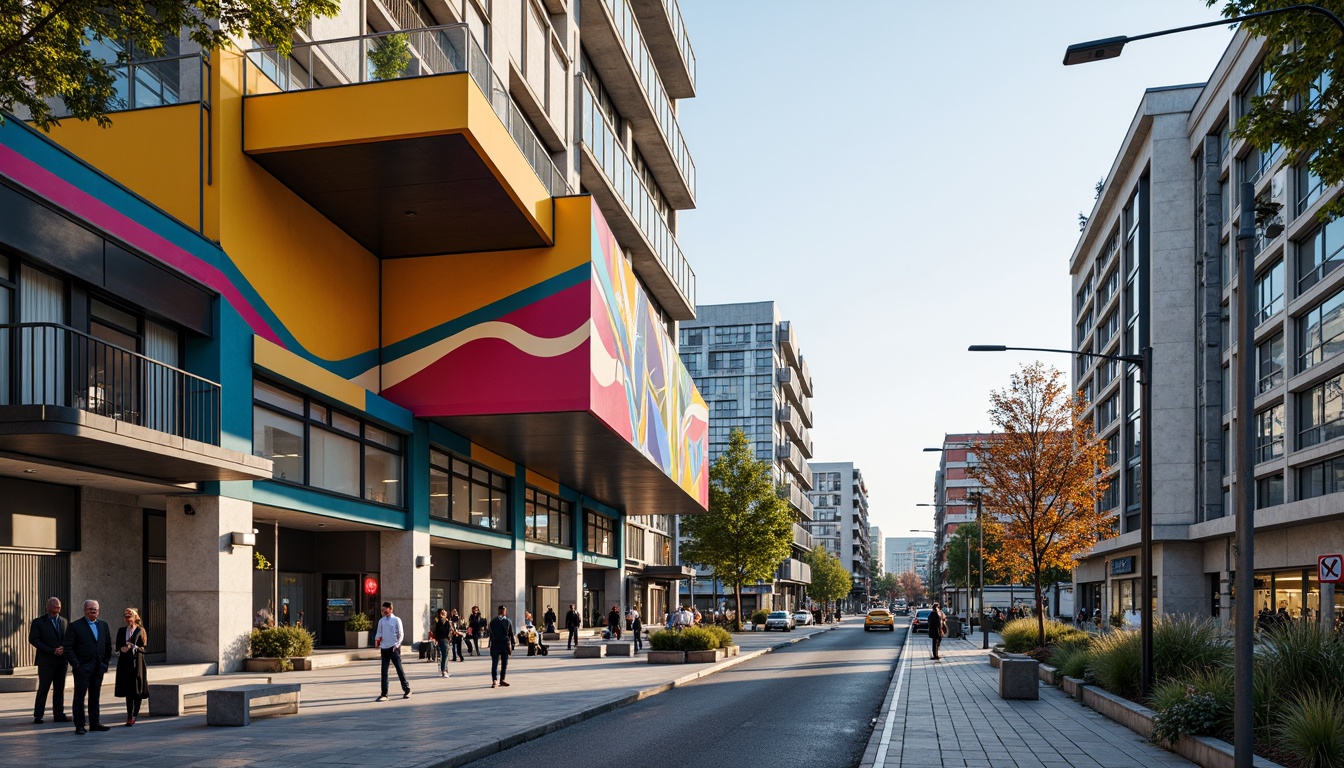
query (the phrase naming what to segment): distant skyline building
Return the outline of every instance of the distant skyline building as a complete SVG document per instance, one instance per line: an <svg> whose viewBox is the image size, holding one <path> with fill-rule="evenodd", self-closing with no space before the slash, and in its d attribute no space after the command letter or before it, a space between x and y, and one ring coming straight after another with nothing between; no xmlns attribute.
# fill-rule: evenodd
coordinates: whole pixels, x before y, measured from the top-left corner
<svg viewBox="0 0 1344 768"><path fill-rule="evenodd" d="M744 588L744 611L749 606L789 611L805 605L806 587L811 582L810 567L801 560L814 546L806 527L814 515L806 492L812 488L812 471L807 460L814 454L810 435L812 380L791 322L780 320L775 301L696 306L696 318L679 324L679 351L683 362L709 407L709 453L711 464L727 449L730 432L740 428L751 442L756 458L771 462L776 483L783 486L795 516L793 549L771 582ZM696 605L712 607L714 591L696 589ZM683 582L682 593L686 597L689 585Z"/></svg>
<svg viewBox="0 0 1344 768"><path fill-rule="evenodd" d="M930 537L891 537L883 540L883 565L887 573L900 574L913 571L918 575L923 583L927 586L931 566L936 550L935 540Z"/></svg>
<svg viewBox="0 0 1344 768"><path fill-rule="evenodd" d="M870 555L867 490L860 470L851 462L820 462L812 464L814 488L810 494L816 518L809 527L816 547L824 547L839 559L851 575L853 582L850 598L851 607L865 605L871 590Z"/></svg>
<svg viewBox="0 0 1344 768"><path fill-rule="evenodd" d="M871 574L871 578L875 579L889 572L886 568L884 552L881 548L883 537L880 527L875 525L869 525L868 540L870 545L870 562L874 559L871 555L874 551L877 555L876 559L878 566L878 571Z"/></svg>

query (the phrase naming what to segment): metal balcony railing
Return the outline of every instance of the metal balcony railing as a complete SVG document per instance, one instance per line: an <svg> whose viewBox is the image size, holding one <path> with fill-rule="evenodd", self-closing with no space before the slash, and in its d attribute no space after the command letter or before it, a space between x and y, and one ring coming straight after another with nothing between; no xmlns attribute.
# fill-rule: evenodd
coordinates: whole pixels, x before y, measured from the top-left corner
<svg viewBox="0 0 1344 768"><path fill-rule="evenodd" d="M113 74L116 94L108 106L108 111L125 111L200 102L209 109L209 72L211 64L209 57L200 52L152 59L135 59L120 65L107 61L107 68ZM53 104L53 116L60 118L70 117L70 111L63 103Z"/></svg>
<svg viewBox="0 0 1344 768"><path fill-rule="evenodd" d="M100 340L69 327L52 323L26 323L0 326L0 405L45 405L67 407L142 426L167 434L218 446L220 442L221 394L219 384Z"/></svg>
<svg viewBox="0 0 1344 768"><path fill-rule="evenodd" d="M551 196L563 196L571 193L568 183L555 165L548 152L510 97L502 79L496 75L483 51L465 23L367 34L351 37L295 44L289 56L281 58L275 47L260 47L247 52L248 65L266 77L274 87L285 92L432 75L467 73L476 83ZM268 94L270 89L244 74L244 95ZM396 57L395 52L404 52L410 59Z"/></svg>
<svg viewBox="0 0 1344 768"><path fill-rule="evenodd" d="M579 76L581 96L580 139L591 151L601 170L623 203L655 254L692 308L696 303L696 276L648 190L641 175L637 172L624 147L596 103L596 99L585 77Z"/></svg>

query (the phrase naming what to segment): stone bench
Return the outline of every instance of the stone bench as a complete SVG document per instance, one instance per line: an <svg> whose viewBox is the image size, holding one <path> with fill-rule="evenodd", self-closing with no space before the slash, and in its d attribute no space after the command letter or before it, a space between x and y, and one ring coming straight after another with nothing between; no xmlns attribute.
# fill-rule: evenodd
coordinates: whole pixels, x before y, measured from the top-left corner
<svg viewBox="0 0 1344 768"><path fill-rule="evenodd" d="M606 656L624 656L629 657L634 655L634 646L633 642L627 641L607 641L605 644L606 652Z"/></svg>
<svg viewBox="0 0 1344 768"><path fill-rule="evenodd" d="M603 658L606 654L607 648L606 644L599 642L592 642L578 645L574 649L574 658Z"/></svg>
<svg viewBox="0 0 1344 768"><path fill-rule="evenodd" d="M155 716L180 716L185 714L187 697L202 697L210 690L246 684L262 684L271 682L271 677L266 675L256 676L220 676L213 675L150 681L148 686L149 704L148 713Z"/></svg>
<svg viewBox="0 0 1344 768"><path fill-rule="evenodd" d="M281 683L277 684L256 684L214 689L207 692L207 726L245 726L250 724L253 707L261 709L260 715L264 716L299 713L301 683Z"/></svg>
<svg viewBox="0 0 1344 768"><path fill-rule="evenodd" d="M999 696L1004 699L1039 699L1039 662L1031 657L1006 657L1001 660L999 668Z"/></svg>

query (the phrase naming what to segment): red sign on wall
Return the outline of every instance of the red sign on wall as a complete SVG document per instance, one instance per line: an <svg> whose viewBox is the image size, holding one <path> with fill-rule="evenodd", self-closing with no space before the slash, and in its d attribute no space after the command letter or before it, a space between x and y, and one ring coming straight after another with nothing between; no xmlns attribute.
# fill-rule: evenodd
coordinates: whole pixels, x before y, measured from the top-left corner
<svg viewBox="0 0 1344 768"><path fill-rule="evenodd" d="M369 596L377 595L379 587L377 579L373 577L366 577L364 580L363 587L364 593Z"/></svg>

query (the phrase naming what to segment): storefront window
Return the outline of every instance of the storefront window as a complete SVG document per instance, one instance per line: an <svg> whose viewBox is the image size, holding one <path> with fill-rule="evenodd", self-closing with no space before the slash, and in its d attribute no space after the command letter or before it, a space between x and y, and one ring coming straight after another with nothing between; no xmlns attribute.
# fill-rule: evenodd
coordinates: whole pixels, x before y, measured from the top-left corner
<svg viewBox="0 0 1344 768"><path fill-rule="evenodd" d="M431 513L432 518L505 532L509 531L509 477L440 450L430 450Z"/></svg>
<svg viewBox="0 0 1344 768"><path fill-rule="evenodd" d="M1318 621L1320 606L1320 588L1315 567L1307 568L1275 571L1257 572L1254 578L1257 624L1262 627L1286 616L1289 621ZM1336 616L1344 616L1344 590L1336 588L1335 609Z"/></svg>
<svg viewBox="0 0 1344 768"><path fill-rule="evenodd" d="M588 510L585 514L585 540L584 547L586 551L596 554L608 556L613 556L615 549L615 521L603 515Z"/></svg>
<svg viewBox="0 0 1344 768"><path fill-rule="evenodd" d="M566 547L572 546L572 503L540 490L530 487L525 490L525 505L526 535L529 540L538 541Z"/></svg>

